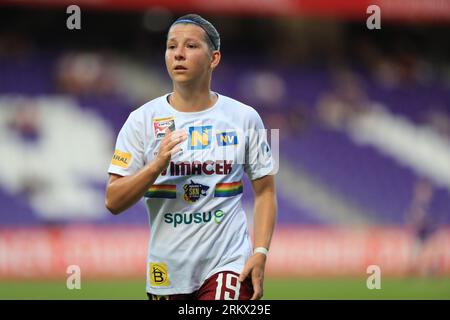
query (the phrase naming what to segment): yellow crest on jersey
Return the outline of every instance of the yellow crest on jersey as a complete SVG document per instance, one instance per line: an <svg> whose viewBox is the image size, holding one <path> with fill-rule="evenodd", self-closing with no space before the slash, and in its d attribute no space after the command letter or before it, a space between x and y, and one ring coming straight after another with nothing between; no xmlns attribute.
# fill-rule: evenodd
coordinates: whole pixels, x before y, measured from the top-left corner
<svg viewBox="0 0 450 320"><path fill-rule="evenodd" d="M167 286L169 285L168 272L167 265L164 263L150 263L149 266L149 271L150 285L153 286Z"/></svg>

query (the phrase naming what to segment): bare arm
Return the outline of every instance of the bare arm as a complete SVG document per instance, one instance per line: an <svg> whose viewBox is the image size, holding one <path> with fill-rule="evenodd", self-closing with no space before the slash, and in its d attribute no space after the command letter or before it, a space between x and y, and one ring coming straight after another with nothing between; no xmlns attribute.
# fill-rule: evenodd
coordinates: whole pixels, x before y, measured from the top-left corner
<svg viewBox="0 0 450 320"><path fill-rule="evenodd" d="M262 178L252 181L255 198L254 211L254 247L262 247L269 249L273 232L276 224L277 209L276 194L275 189L274 176L269 175Z"/></svg>
<svg viewBox="0 0 450 320"><path fill-rule="evenodd" d="M130 207L143 197L145 193L154 182L159 175L160 174L158 169L152 162L135 174L130 176L121 176L114 174L110 174L110 176L106 190L106 194L105 205L110 212L114 214L118 214Z"/></svg>
<svg viewBox="0 0 450 320"><path fill-rule="evenodd" d="M122 176L111 173L106 189L105 205L110 212L114 214L118 214L130 207L143 197L147 190L155 181L161 173L168 165L172 155L181 150L177 145L186 139L186 133L178 131L171 132L167 130L166 135L161 142L160 148L155 160L148 164L136 173L129 176Z"/></svg>
<svg viewBox="0 0 450 320"><path fill-rule="evenodd" d="M262 247L269 249L276 222L277 210L276 194L275 189L274 176L269 175L252 181L252 185L255 197L254 214L254 247ZM266 256L260 253L256 253L249 258L240 276L239 281L244 281L246 277L250 275L252 280L254 291L253 297L250 299L255 300L260 299L263 295L263 290L264 272L266 260Z"/></svg>

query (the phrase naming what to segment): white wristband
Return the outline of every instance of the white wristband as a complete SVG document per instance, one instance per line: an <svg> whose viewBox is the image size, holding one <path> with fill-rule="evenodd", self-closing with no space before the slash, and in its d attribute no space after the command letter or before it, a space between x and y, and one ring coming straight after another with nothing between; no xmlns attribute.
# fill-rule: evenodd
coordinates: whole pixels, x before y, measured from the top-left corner
<svg viewBox="0 0 450 320"><path fill-rule="evenodd" d="M254 254L256 253L260 253L265 255L266 257L268 254L268 249L267 249L263 247L258 247L254 249Z"/></svg>

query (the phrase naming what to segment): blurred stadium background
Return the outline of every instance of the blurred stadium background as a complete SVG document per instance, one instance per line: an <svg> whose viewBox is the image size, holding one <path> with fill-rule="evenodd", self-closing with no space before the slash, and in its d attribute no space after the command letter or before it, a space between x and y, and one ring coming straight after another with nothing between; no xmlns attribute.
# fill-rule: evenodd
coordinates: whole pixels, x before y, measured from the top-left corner
<svg viewBox="0 0 450 320"><path fill-rule="evenodd" d="M118 216L111 216L104 207L104 190L116 135L129 113L147 101L172 90L164 63L165 34L173 18L189 12L200 13L216 25L222 37L222 61L214 76L213 89L256 107L268 128L280 128L278 190L279 216L267 268L265 299L450 299L450 30L450 1L353 0L341 1L283 0L279 1L143 0L66 1L62 0L0 0L0 153L2 169L0 176L0 299L145 299L145 260L148 235L148 221L142 203ZM77 3L81 8L81 30L67 30L66 6ZM366 26L368 4L378 4L381 9L381 30L369 30ZM66 289L67 268L70 264L81 267L81 290ZM366 285L369 265L378 265L381 271L381 290L369 290ZM250 224L252 220L252 193L247 180L244 199Z"/></svg>

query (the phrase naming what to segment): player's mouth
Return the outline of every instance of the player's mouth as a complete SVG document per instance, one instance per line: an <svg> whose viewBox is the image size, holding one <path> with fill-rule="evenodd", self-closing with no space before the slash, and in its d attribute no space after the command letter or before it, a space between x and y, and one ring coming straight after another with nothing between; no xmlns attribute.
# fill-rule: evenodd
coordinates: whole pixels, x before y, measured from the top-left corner
<svg viewBox="0 0 450 320"><path fill-rule="evenodd" d="M174 67L173 70L178 73L179 72L184 72L188 70L187 68L181 65L178 65Z"/></svg>

